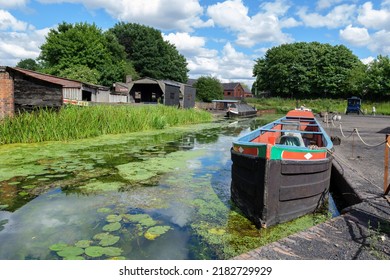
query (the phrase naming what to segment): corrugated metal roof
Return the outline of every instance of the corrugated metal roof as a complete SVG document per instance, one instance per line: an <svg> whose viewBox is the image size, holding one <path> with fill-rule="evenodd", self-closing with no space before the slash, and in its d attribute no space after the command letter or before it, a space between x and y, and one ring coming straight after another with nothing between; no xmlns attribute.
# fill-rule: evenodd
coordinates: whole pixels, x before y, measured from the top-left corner
<svg viewBox="0 0 390 280"><path fill-rule="evenodd" d="M78 81L62 78L57 77L50 75L37 72L20 68L18 67L7 67L7 69L11 69L12 70L23 74L40 80L55 84L60 85L66 88L81 88L83 83Z"/></svg>

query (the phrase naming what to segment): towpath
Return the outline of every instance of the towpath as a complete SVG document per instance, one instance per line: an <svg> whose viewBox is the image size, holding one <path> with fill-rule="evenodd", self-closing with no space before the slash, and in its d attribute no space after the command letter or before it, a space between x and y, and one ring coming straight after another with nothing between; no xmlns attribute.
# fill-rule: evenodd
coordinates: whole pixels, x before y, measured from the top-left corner
<svg viewBox="0 0 390 280"><path fill-rule="evenodd" d="M341 140L340 145L335 145L333 170L332 175L334 182L349 202L354 204L343 209L340 216L331 219L326 222L278 241L233 258L238 260L249 259L289 260L363 260L390 259L390 204L384 195L384 155L386 134L390 134L390 117L353 115L342 115L340 121L326 123L321 120L323 126L331 136L338 136Z"/></svg>

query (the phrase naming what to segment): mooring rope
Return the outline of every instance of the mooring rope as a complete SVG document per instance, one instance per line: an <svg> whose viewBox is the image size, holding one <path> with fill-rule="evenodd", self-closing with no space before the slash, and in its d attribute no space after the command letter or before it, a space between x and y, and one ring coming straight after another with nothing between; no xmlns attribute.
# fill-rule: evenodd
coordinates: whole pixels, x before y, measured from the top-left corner
<svg viewBox="0 0 390 280"><path fill-rule="evenodd" d="M339 165L344 173L344 166L348 167L351 170L358 176L360 177L372 185L378 188L378 189L382 189L383 188L377 185L372 181L361 174L361 172L354 168L346 161L339 156L334 153L335 152L328 149L327 150L328 152L334 159Z"/></svg>
<svg viewBox="0 0 390 280"><path fill-rule="evenodd" d="M354 129L354 130L358 136L359 138L363 143L364 144L367 146L372 147L376 147L381 146L381 145L386 143L386 141L384 141L378 144L374 145L367 144L362 138L359 133L357 128Z"/></svg>
<svg viewBox="0 0 390 280"><path fill-rule="evenodd" d="M345 136L345 135L342 128L342 124L340 123L339 125L340 131L342 135L344 138L348 138L352 136L355 132L359 138L362 142L363 144L369 147L377 147L382 145L386 143L386 141L381 142L378 144L371 145L371 144L366 143L360 135L360 134L357 128L354 128L352 132L351 132L349 136ZM388 143L387 145L390 147Z"/></svg>

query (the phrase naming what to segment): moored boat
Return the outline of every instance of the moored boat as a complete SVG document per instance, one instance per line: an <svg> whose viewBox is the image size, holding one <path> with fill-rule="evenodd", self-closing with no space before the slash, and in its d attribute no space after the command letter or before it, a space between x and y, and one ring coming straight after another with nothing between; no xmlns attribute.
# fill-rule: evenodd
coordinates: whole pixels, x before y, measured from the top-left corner
<svg viewBox="0 0 390 280"><path fill-rule="evenodd" d="M227 117L247 117L256 116L257 112L257 109L247 104L243 103L233 103L235 104L231 104L226 113Z"/></svg>
<svg viewBox="0 0 390 280"><path fill-rule="evenodd" d="M258 227L265 227L288 221L314 211L323 205L328 197L331 171L332 158L329 152L334 148L332 142L311 111L303 109L296 109L289 112L283 117L259 128L234 141L231 149L232 169L231 196L232 200L251 221Z"/></svg>

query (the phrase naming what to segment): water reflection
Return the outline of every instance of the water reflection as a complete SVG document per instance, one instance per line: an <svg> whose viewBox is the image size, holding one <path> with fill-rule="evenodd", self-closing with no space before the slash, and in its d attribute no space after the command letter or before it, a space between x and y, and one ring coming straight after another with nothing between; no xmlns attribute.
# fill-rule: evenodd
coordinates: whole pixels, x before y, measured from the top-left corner
<svg viewBox="0 0 390 280"><path fill-rule="evenodd" d="M280 229L257 230L230 202L230 149L232 141L241 134L246 133L254 126L250 119L243 121L230 121L184 128L177 128L163 131L101 137L93 139L63 143L48 143L32 145L10 145L0 148L0 170L4 171L0 177L0 259L219 259L226 259L281 237L297 229L297 225L289 227L287 223ZM324 216L307 216L302 220L309 226Z"/></svg>

